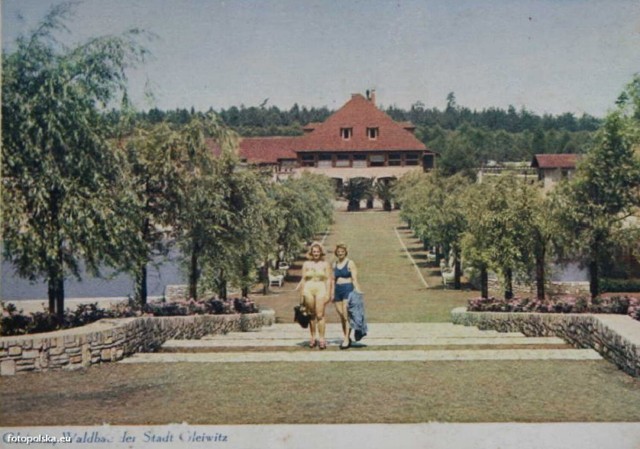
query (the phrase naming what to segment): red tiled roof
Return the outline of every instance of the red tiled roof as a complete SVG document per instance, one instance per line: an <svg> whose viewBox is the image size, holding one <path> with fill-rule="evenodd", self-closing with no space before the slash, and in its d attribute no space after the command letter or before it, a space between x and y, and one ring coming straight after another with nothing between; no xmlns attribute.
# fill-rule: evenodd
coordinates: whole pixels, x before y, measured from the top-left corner
<svg viewBox="0 0 640 449"><path fill-rule="evenodd" d="M402 124L394 121L385 113L377 108L374 103L366 99L361 94L354 94L348 102L325 121L315 125L315 130L299 138L297 151L346 151L420 150L425 151L427 147L410 132L405 129ZM378 137L374 140L369 139L367 135L367 128L378 128L379 132ZM340 132L342 128L352 128L353 132L349 140L343 139Z"/></svg>
<svg viewBox="0 0 640 449"><path fill-rule="evenodd" d="M541 168L575 168L577 162L581 157L581 155L575 154L535 154L531 164L532 167Z"/></svg>
<svg viewBox="0 0 640 449"><path fill-rule="evenodd" d="M301 137L256 137L252 138L243 138L240 143L240 149L239 153L241 158L246 158L248 162L255 163L276 163L281 159L296 159L296 150Z"/></svg>

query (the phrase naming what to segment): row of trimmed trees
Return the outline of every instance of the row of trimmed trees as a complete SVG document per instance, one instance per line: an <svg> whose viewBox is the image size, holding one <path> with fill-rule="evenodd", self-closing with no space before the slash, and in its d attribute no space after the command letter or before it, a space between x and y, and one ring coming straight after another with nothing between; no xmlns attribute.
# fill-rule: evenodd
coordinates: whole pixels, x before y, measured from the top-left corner
<svg viewBox="0 0 640 449"><path fill-rule="evenodd" d="M343 187L340 193L347 201L347 211L356 211L360 210L361 202L365 200L367 209L373 208L374 199L377 198L382 202L384 211L391 211L393 198L392 189L396 182L397 178L384 178L376 180L374 178L360 177L355 177L348 180Z"/></svg>
<svg viewBox="0 0 640 449"><path fill-rule="evenodd" d="M186 124L140 123L126 106L126 68L143 60L145 52L135 42L138 32L95 39L70 49L59 44L53 36L71 7L67 4L54 8L35 32L16 41L16 50L2 55L2 147L2 244L4 259L13 264L18 275L32 280L46 279L51 313L63 314L65 277L79 276L83 269L97 277L105 266L130 273L135 280L134 297L143 304L147 299L147 266L162 259L173 247L179 248L189 285L189 295L195 299L202 290L212 290L225 297L228 283L242 288L244 293L266 273L258 268L279 254L289 258L298 253L304 243L326 229L332 218L333 190L327 178L312 175L274 185L268 174L242 168L235 154L237 136L225 128L213 114L195 115ZM116 124L106 115L106 106L120 100L124 106Z"/></svg>
<svg viewBox="0 0 640 449"><path fill-rule="evenodd" d="M417 235L430 244L440 246L446 255L451 254L454 264L454 286L460 288L460 260L478 270L482 297L488 297L487 273L490 269L502 277L506 299L513 297L513 281L536 282L538 299L544 300L548 266L552 260L578 260L588 268L591 296L595 297L600 291L601 269L611 262L616 248L627 247L640 253L638 214L640 203L640 158L637 153L640 140L640 77L636 77L621 96L616 110L607 117L598 133L596 144L580 163L574 176L559 185L546 196L538 185L513 176L496 177L477 185L462 174L447 177L440 173L414 173L405 176L398 181L393 193L402 205L402 216L411 226Z"/></svg>

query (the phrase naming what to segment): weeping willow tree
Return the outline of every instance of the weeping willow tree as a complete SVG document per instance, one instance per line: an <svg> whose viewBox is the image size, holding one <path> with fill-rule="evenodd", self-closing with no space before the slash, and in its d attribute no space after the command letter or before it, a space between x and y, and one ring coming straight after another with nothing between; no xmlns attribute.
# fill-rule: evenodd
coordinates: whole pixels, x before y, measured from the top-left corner
<svg viewBox="0 0 640 449"><path fill-rule="evenodd" d="M136 243L127 232L130 227L125 201L120 192L122 177L120 156L108 144L108 129L102 110L120 100L126 92L126 68L144 60L145 51L135 42L140 33L134 30L124 35L95 38L74 47L68 47L55 40L55 32L65 29L64 22L72 8L69 4L63 4L52 9L34 32L18 39L14 50L2 55L2 107L3 243L4 257L14 265L19 276L33 280L44 279L48 287L49 310L61 316L64 310L64 277L79 274L82 260L89 272L97 274L102 263L117 265L127 256L126 250L135 247Z"/></svg>

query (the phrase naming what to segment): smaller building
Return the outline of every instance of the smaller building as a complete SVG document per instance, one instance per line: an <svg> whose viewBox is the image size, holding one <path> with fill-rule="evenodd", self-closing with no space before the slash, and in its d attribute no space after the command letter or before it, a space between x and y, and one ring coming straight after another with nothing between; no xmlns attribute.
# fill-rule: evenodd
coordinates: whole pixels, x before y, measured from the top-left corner
<svg viewBox="0 0 640 449"><path fill-rule="evenodd" d="M576 165L582 156L578 154L535 154L531 163L531 167L538 169L538 178L543 184L543 188L546 192L563 179L568 179L572 177L576 169Z"/></svg>

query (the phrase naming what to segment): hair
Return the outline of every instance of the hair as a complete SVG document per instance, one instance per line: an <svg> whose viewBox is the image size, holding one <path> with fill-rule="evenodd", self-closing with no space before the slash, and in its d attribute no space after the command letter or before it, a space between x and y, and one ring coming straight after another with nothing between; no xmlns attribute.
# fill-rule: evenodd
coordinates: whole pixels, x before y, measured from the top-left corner
<svg viewBox="0 0 640 449"><path fill-rule="evenodd" d="M306 255L307 259L312 260L312 251L314 247L318 247L320 250L321 260L323 260L326 254L322 245L320 242L315 241L310 244L308 251Z"/></svg>
<svg viewBox="0 0 640 449"><path fill-rule="evenodd" d="M348 255L348 249L346 244L344 243L338 243L335 248L334 253L334 254L337 258L337 253L338 249L344 249L345 253L346 253L345 256Z"/></svg>

